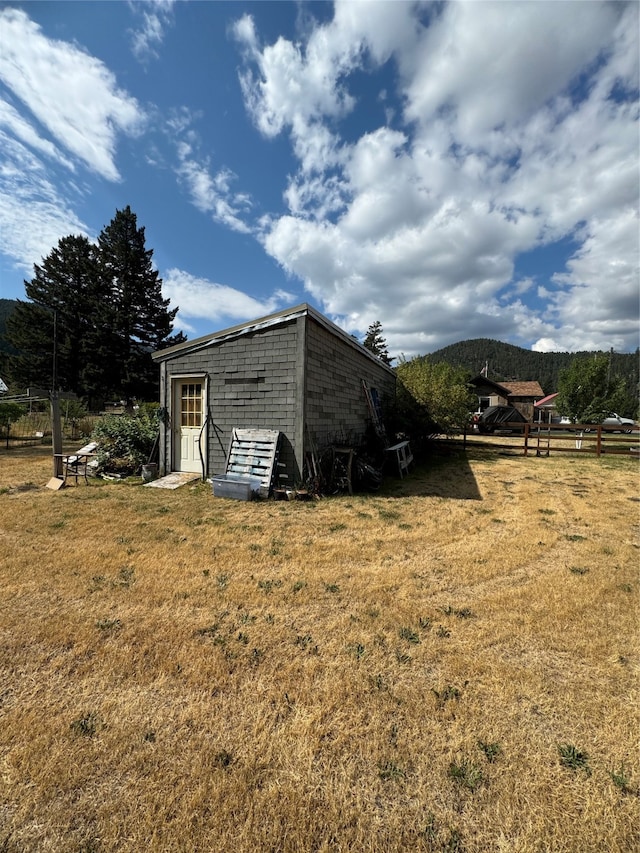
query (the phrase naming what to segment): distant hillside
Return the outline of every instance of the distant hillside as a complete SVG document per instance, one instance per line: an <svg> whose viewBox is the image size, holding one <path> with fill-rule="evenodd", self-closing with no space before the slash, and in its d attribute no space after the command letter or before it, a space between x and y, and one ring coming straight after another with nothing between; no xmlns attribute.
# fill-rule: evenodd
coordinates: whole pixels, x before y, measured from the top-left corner
<svg viewBox="0 0 640 853"><path fill-rule="evenodd" d="M538 380L545 394L554 393L557 389L559 372L568 367L572 360L579 356L591 355L595 353L585 352L574 353L562 352L539 353L495 340L480 338L460 342L440 349L426 357L433 362L446 362L466 368L474 376L478 375L488 362L488 377L496 382L514 380ZM612 374L624 376L631 394L638 387L639 375L639 353L614 354L612 358Z"/></svg>

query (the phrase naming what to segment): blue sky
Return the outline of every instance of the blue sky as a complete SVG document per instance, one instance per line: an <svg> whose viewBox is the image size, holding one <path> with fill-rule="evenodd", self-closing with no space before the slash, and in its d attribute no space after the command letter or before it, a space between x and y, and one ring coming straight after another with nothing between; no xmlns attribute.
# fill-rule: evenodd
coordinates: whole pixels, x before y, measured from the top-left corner
<svg viewBox="0 0 640 853"><path fill-rule="evenodd" d="M639 4L604 2L345 2L56 2L0 3L0 296L24 298L23 281L64 235L85 233L91 240L127 204L136 213L172 304L180 307L176 326L193 337L308 301L352 334L362 337L373 320L381 320L391 355L420 355L460 340L487 336L541 351L603 349L634 351L639 342L639 171L638 166Z"/></svg>

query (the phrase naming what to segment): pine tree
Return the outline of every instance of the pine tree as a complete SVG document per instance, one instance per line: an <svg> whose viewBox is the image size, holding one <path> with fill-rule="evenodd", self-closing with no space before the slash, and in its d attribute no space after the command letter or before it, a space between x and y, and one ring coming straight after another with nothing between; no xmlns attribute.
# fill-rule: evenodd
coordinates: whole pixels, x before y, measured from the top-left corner
<svg viewBox="0 0 640 853"><path fill-rule="evenodd" d="M158 392L158 371L151 358L151 353L167 344L178 308L169 310L169 299L162 299L162 280L152 264L153 250L145 249L145 228L137 226L137 218L128 205L124 210L118 210L108 226L104 228L98 239L100 255L100 274L111 294L110 305L113 327L116 331L111 358L117 373L115 378L123 396L154 400Z"/></svg>
<svg viewBox="0 0 640 853"><path fill-rule="evenodd" d="M390 364L392 360L389 355L385 338L383 336L383 330L380 321L375 321L369 327L363 343L364 347L373 353L385 363Z"/></svg>
<svg viewBox="0 0 640 853"><path fill-rule="evenodd" d="M19 388L31 385L50 388L55 364L55 390L71 391L87 399L92 408L108 399L137 397L144 400L158 399L158 372L150 357L153 351L185 339L182 334L171 337L172 325L178 309L170 310L161 292L162 280L152 266L152 251L145 248L144 228L138 228L135 214L128 207L117 212L110 224L103 229L96 246L83 236L64 237L39 266L34 264L34 278L24 283L29 302L19 302L7 322L8 339L19 353L10 356L10 378Z"/></svg>
<svg viewBox="0 0 640 853"><path fill-rule="evenodd" d="M97 393L104 381L104 371L98 359L99 348L95 342L96 326L95 307L105 295L100 290L96 248L83 236L63 237L40 265L34 265L34 278L25 282L25 291L30 302L19 301L7 323L9 340L20 354L11 358L10 370L13 381L20 386L43 385L50 387L55 380L56 390L66 390L91 398ZM87 367L95 380L87 383Z"/></svg>

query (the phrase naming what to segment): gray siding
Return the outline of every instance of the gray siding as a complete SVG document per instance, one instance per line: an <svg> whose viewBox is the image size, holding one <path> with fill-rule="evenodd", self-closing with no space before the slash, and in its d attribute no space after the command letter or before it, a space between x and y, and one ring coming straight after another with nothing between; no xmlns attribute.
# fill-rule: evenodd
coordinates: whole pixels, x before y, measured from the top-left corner
<svg viewBox="0 0 640 853"><path fill-rule="evenodd" d="M362 384L364 379L370 388L376 388L381 399L395 396L395 377L383 364L379 364L365 353L334 335L324 327L310 319L307 326L307 341L305 407L306 424L318 450L331 443L345 443L356 446L360 443L371 420Z"/></svg>
<svg viewBox="0 0 640 853"><path fill-rule="evenodd" d="M364 438L370 417L361 381L378 390L381 399L395 394L395 376L384 365L306 314L280 323L213 343L194 351L178 352L161 363L161 401L172 417L171 378L188 375L206 376L208 391L207 476L224 473L231 432L234 427L279 430L283 435L280 458L290 485L300 484L304 466L304 456L310 436L318 450L333 442L347 442L355 446ZM171 470L171 431L167 425L161 438L160 467L163 474Z"/></svg>
<svg viewBox="0 0 640 853"><path fill-rule="evenodd" d="M296 373L297 341L296 322L292 321L281 326L242 336L173 358L166 362L166 387L163 391L164 404L170 408L171 378L194 373L206 374L208 378L208 476L223 473L232 429L236 427L280 430L286 438L282 447L282 460L289 469L293 469L293 453L289 443L294 432L296 400ZM169 470L171 462L170 431L166 430L164 444L165 470Z"/></svg>

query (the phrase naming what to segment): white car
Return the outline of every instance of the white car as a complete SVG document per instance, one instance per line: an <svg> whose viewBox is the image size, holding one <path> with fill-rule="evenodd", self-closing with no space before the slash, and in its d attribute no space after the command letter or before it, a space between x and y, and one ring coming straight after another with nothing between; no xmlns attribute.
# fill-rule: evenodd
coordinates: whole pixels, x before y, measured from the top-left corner
<svg viewBox="0 0 640 853"><path fill-rule="evenodd" d="M636 427L635 422L631 419L623 417L614 412L603 412L594 423L599 423L607 427L613 427L617 428L610 431L617 432L631 433ZM592 429L585 429L586 432L590 432Z"/></svg>
<svg viewBox="0 0 640 853"><path fill-rule="evenodd" d="M613 412L607 414L605 418L602 421L602 425L607 426L617 426L621 432L630 433L634 429L635 425L634 421L631 419L623 417Z"/></svg>

